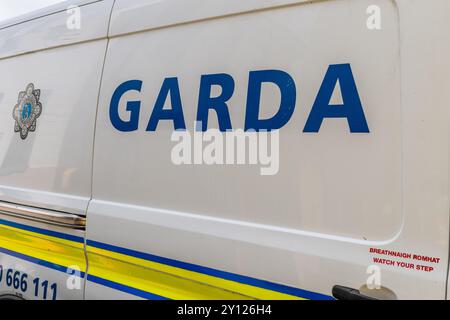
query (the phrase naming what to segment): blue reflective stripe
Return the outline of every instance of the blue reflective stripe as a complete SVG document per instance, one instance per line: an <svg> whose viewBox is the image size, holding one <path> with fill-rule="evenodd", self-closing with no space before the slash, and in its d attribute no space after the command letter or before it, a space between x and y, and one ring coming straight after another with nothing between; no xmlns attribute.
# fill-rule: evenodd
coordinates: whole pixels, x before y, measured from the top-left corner
<svg viewBox="0 0 450 320"><path fill-rule="evenodd" d="M0 219L0 225L3 225L20 229L45 235L71 241L80 243L84 243L84 239L81 237L76 236L58 232L53 231L34 227L13 222Z"/></svg>
<svg viewBox="0 0 450 320"><path fill-rule="evenodd" d="M133 250L115 246L91 240L87 240L87 245L135 257L142 259L192 271L232 281L282 293L303 298L315 300L333 300L333 298L329 296L305 290L271 282L250 277L214 269L189 263L179 261Z"/></svg>
<svg viewBox="0 0 450 320"><path fill-rule="evenodd" d="M269 290L303 298L317 300L334 300L330 296L263 280L206 267L154 255L116 246L103 243L91 240L87 240L87 245L114 252L146 260L171 266L220 278ZM0 219L0 224L33 232L80 243L84 243L84 238L44 229L29 226ZM95 279L91 281L147 299L166 299L166 298L106 280L89 275L88 278ZM0 247L0 252L46 267L62 272L67 273L67 268L53 263L12 251ZM80 271L81 277L84 277L85 273Z"/></svg>
<svg viewBox="0 0 450 320"><path fill-rule="evenodd" d="M26 255L0 247L0 252L16 258L24 260L35 264L49 268L55 270L65 273L68 273L69 268L53 263L43 260ZM81 271L77 271L77 275L78 273L82 279L83 277L84 279L85 273Z"/></svg>

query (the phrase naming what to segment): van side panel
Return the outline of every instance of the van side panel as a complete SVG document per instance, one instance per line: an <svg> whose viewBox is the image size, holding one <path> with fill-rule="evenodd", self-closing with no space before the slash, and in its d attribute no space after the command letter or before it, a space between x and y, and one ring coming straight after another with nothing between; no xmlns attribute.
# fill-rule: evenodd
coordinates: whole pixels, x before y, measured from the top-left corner
<svg viewBox="0 0 450 320"><path fill-rule="evenodd" d="M104 1L81 7L81 29L67 29L67 22L70 15L65 11L33 20L0 30L0 103L2 107L0 112L0 200L80 214L84 215L91 195L92 154L95 116L101 75L107 42L106 37L108 27L110 9L113 1ZM37 120L35 132L30 132L26 139L21 139L20 134L16 132L13 111L18 102L20 93L26 91L28 84L33 84L35 89L40 91L41 114Z"/></svg>
<svg viewBox="0 0 450 320"><path fill-rule="evenodd" d="M244 2L210 1L200 17L185 13L183 1L138 1L134 8L127 1L117 0L111 26L111 38L106 59L97 120L94 159L93 196L88 211L87 249L90 264L86 293L88 298L215 299L329 299L333 285L342 285L365 290L367 282L381 279L382 298L445 298L449 231L448 138L448 71L441 68L444 56L434 52L449 52L448 44L442 43L443 26L443 12L448 12L450 4L444 1L378 1L383 23L380 31L367 28L367 9L374 1L345 0L313 1ZM202 75L230 75L236 87L227 104L233 129L244 129L248 102L250 73L262 70L280 70L292 76L297 98L293 117L280 130L279 172L272 176L260 176L259 166L177 165L172 162L174 121L162 119L155 130L149 130L149 122L165 82L176 81L180 93L165 100L165 110L181 104L187 130L193 133L197 116ZM329 70L337 65L350 68L368 127L367 132L354 132L346 119L326 118L317 132L306 132L306 125ZM269 119L280 107L280 90L268 83L261 91L260 119ZM111 109L125 122L138 118L137 126L127 131L117 127L111 119ZM114 93L128 80L141 85L123 93L117 106L112 102ZM219 128L217 112L209 112L209 128ZM174 12L152 19L138 12ZM340 105L333 93L331 105ZM341 99L346 88L340 81Z"/></svg>

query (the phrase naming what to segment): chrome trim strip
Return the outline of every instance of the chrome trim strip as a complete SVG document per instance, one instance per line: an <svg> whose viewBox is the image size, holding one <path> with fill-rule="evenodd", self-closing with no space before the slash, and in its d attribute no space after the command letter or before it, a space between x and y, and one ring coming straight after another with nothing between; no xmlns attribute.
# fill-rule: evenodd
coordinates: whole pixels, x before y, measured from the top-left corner
<svg viewBox="0 0 450 320"><path fill-rule="evenodd" d="M86 218L81 216L51 210L32 207L21 205L14 204L10 203L0 202L0 215L5 215L48 224L64 227L75 229L85 229L86 223Z"/></svg>

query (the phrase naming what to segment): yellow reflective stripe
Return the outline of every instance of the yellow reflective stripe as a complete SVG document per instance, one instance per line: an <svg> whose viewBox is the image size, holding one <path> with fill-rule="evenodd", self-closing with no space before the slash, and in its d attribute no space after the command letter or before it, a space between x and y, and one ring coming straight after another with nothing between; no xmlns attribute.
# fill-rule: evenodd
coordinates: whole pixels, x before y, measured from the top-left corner
<svg viewBox="0 0 450 320"><path fill-rule="evenodd" d="M96 277L171 299L205 299L224 300L231 299L235 300L246 299L280 300L303 299L298 297L213 276L131 256L87 245L87 250L89 265L89 274ZM0 247L15 252L34 258L65 267L78 266L82 272L86 272L86 263L83 243L46 235L5 225L0 225Z"/></svg>
<svg viewBox="0 0 450 320"><path fill-rule="evenodd" d="M22 229L15 228L10 226L2 225L0 225L0 227L31 236L35 237L58 243L63 245L70 246L80 249L84 250L84 243L80 242L77 242L57 237L50 236L39 233L34 232Z"/></svg>
<svg viewBox="0 0 450 320"><path fill-rule="evenodd" d="M139 258L94 247L88 245L87 249L89 265L89 274L105 279L145 291L171 299L248 299L281 300L302 299L298 297L220 278Z"/></svg>
<svg viewBox="0 0 450 320"><path fill-rule="evenodd" d="M220 288L213 287L193 281L137 265L133 265L125 262L108 258L104 256L93 254L88 254L89 264L89 274L94 276L124 285L170 299L178 300L199 299L231 299L236 300L249 299L251 298L235 293L226 291Z"/></svg>
<svg viewBox="0 0 450 320"><path fill-rule="evenodd" d="M7 226L0 225L0 247L12 251L38 259L42 260L65 267L77 266L82 272L86 272L86 265L83 244L63 239L48 236Z"/></svg>

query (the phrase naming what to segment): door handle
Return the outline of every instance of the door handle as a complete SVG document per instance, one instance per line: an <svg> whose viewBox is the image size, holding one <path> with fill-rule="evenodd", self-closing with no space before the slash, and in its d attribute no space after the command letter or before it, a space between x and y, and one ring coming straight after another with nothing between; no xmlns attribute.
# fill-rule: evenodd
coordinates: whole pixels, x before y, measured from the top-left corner
<svg viewBox="0 0 450 320"><path fill-rule="evenodd" d="M20 205L9 203L4 202L0 202L0 215L4 215L39 222L59 226L75 229L85 229L86 223L86 218L84 217L72 214L51 210Z"/></svg>
<svg viewBox="0 0 450 320"><path fill-rule="evenodd" d="M336 285L335 285L332 290L332 295L338 300L376 300L378 299L361 294L359 290L347 287Z"/></svg>

